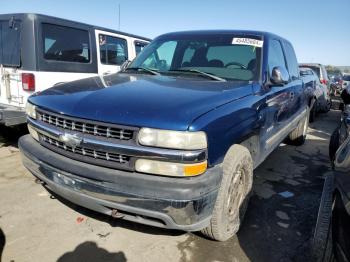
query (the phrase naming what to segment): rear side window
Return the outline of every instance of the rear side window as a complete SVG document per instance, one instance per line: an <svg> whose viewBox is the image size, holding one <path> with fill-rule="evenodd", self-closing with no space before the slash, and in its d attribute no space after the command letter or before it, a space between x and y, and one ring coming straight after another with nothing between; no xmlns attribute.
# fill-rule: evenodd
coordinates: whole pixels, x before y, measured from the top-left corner
<svg viewBox="0 0 350 262"><path fill-rule="evenodd" d="M20 52L20 42L21 26L21 22L17 20L10 20L5 21L0 21L0 64L7 66L11 66L18 67L21 65Z"/></svg>
<svg viewBox="0 0 350 262"><path fill-rule="evenodd" d="M268 59L269 71L270 75L271 75L273 68L278 66L286 68L286 65L284 56L282 48L280 42L277 40L271 40L269 44Z"/></svg>
<svg viewBox="0 0 350 262"><path fill-rule="evenodd" d="M137 41L133 44L135 44L135 50L137 56L147 45L147 43L143 42L139 42Z"/></svg>
<svg viewBox="0 0 350 262"><path fill-rule="evenodd" d="M89 35L88 31L74 28L50 24L42 24L42 34L44 50L43 51L45 60L52 60L68 62L89 63L90 61L90 46Z"/></svg>
<svg viewBox="0 0 350 262"><path fill-rule="evenodd" d="M100 60L102 64L111 65L120 65L125 62L128 58L128 56L127 41L124 39L107 35L99 34L100 56Z"/></svg>
<svg viewBox="0 0 350 262"><path fill-rule="evenodd" d="M290 76L292 80L297 79L299 76L299 68L295 53L293 48L289 43L285 42L284 45L287 62L287 64Z"/></svg>

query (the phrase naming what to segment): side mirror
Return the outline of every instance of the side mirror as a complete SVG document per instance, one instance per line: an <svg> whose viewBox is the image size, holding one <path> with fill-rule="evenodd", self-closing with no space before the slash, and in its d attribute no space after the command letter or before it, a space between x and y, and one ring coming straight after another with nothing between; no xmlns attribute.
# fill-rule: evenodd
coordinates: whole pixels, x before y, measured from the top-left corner
<svg viewBox="0 0 350 262"><path fill-rule="evenodd" d="M288 72L285 67L276 66L278 67L274 67L271 74L270 81L275 85L283 85L288 83L289 81L289 77L290 77Z"/></svg>

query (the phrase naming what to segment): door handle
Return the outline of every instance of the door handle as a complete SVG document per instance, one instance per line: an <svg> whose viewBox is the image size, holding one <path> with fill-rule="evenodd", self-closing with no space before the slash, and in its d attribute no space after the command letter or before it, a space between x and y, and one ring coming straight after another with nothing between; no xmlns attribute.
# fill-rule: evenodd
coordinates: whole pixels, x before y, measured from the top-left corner
<svg viewBox="0 0 350 262"><path fill-rule="evenodd" d="M103 73L104 76L107 75L111 74L111 71L108 71Z"/></svg>

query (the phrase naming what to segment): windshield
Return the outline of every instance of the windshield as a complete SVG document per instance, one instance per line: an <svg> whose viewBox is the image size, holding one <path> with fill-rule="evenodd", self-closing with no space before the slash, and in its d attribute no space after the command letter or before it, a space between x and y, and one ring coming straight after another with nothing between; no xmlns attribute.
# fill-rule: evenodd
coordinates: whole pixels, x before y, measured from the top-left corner
<svg viewBox="0 0 350 262"><path fill-rule="evenodd" d="M227 35L215 35L212 34L204 36L192 36L194 37L183 36L168 38L158 38L145 48L128 68L139 68L150 69L158 72L162 74L178 74L192 76L203 76L202 72L207 74L231 81L250 81L259 79L260 71L260 62L262 42L261 37L253 36L254 37Z"/></svg>

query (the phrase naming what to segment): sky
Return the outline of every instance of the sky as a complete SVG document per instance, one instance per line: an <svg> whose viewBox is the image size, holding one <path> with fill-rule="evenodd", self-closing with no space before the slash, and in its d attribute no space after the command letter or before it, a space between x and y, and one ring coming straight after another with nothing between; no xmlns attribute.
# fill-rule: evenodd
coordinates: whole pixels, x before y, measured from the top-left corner
<svg viewBox="0 0 350 262"><path fill-rule="evenodd" d="M173 1L157 0L114 0L92 1L82 0L57 0L53 1L43 0L0 0L0 13L20 13L25 12L45 14L118 30L119 26L118 6L120 5L120 31L126 32L152 38L164 33L176 31L204 29L242 29L268 31L279 35L291 41L295 49L299 62L312 62L340 66L350 66L350 0L215 0L177 0Z"/></svg>

